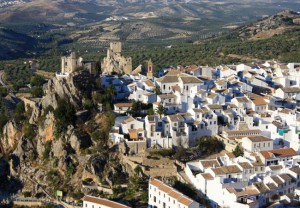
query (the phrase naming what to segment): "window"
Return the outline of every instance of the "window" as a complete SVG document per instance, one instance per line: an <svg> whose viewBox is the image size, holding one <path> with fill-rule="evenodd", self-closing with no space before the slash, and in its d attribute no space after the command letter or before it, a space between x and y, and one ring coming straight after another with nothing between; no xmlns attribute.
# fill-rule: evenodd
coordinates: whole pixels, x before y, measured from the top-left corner
<svg viewBox="0 0 300 208"><path fill-rule="evenodd" d="M131 129L134 129L134 124L132 124L130 125Z"/></svg>

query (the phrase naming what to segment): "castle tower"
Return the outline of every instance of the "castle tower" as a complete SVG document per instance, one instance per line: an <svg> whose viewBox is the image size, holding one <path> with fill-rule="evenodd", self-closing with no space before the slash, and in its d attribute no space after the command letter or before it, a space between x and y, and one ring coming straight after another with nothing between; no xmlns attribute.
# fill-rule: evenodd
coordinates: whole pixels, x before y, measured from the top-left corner
<svg viewBox="0 0 300 208"><path fill-rule="evenodd" d="M122 43L120 42L111 42L110 45L110 49L112 53L121 53L122 49Z"/></svg>
<svg viewBox="0 0 300 208"><path fill-rule="evenodd" d="M148 62L147 77L147 78L152 80L153 78L153 64L151 58L150 59Z"/></svg>

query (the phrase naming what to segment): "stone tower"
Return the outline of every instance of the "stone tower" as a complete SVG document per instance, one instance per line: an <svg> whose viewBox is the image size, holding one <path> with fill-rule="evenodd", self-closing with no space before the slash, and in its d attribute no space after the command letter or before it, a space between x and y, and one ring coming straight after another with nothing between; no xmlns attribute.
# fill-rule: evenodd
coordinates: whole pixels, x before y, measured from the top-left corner
<svg viewBox="0 0 300 208"><path fill-rule="evenodd" d="M121 53L122 49L122 43L120 42L111 42L110 45L110 49L112 53Z"/></svg>
<svg viewBox="0 0 300 208"><path fill-rule="evenodd" d="M153 64L151 58L150 59L148 62L147 74L147 78L152 80L153 78Z"/></svg>
<svg viewBox="0 0 300 208"><path fill-rule="evenodd" d="M121 42L112 42L111 41L110 46L107 51L107 57L104 58L101 64L102 75L103 74L123 74L123 73L127 74L131 74L132 70L132 61L131 57L125 57L121 55L122 50L122 46Z"/></svg>
<svg viewBox="0 0 300 208"><path fill-rule="evenodd" d="M82 57L77 58L75 52L72 52L69 57L63 56L65 57L61 57L61 74L69 74L75 72L77 68L82 66L82 61L83 61Z"/></svg>

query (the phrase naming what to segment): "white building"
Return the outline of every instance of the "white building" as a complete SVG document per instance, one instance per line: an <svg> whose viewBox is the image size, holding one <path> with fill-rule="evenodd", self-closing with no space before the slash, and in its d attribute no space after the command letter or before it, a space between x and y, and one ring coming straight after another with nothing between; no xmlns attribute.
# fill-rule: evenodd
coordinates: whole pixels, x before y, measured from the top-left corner
<svg viewBox="0 0 300 208"><path fill-rule="evenodd" d="M128 206L126 206L122 204L105 199L97 197L89 196L84 196L83 201L83 208L131 208Z"/></svg>
<svg viewBox="0 0 300 208"><path fill-rule="evenodd" d="M148 207L153 208L157 207L158 208L198 208L200 207L199 203L196 202L178 191L171 187L156 179L150 179L149 184L149 196Z"/></svg>

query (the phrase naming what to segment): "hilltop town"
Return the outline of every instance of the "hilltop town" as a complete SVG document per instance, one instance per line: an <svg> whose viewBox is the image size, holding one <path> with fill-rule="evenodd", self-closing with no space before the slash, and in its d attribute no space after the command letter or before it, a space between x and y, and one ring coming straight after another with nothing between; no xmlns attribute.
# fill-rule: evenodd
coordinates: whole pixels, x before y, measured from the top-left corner
<svg viewBox="0 0 300 208"><path fill-rule="evenodd" d="M15 110L7 120L3 121L3 130L0 142L0 154L10 156L0 158L1 178L0 190L15 190L9 193L0 191L0 204L30 205L53 204L69 207L179 207L183 208L222 207L244 208L300 206L300 183L299 150L300 116L298 108L300 101L300 63L281 63L275 60L227 65L211 66L168 66L159 70L150 58L134 68L132 58L122 55L122 42L111 42L100 66L97 62L85 60L75 52L61 58L61 67L54 77L42 84L42 93L37 96L32 93L9 93L5 98L6 105L15 106ZM37 77L29 83L34 88Z"/></svg>
<svg viewBox="0 0 300 208"><path fill-rule="evenodd" d="M110 45L107 54L102 63L101 85L105 88L113 88L113 111L117 115L115 123L109 133L109 140L113 145L117 145L122 153L122 160L126 160L129 166L141 167L143 173L151 178L149 182L148 206L153 207L196 207L203 206L186 196L163 183L162 179L174 176L185 183L190 184L198 191L201 196L208 200L211 207L247 207L252 208L269 206L273 204L279 207L284 204L299 205L300 188L299 144L300 123L298 106L300 102L300 64L294 63L280 63L274 60L248 64L209 66L175 66L164 68L154 75L154 63L149 59L145 67L141 65L132 71L131 58L126 58L121 55L121 43L115 42ZM197 147L206 148L204 141L215 141L222 146L224 150L207 158L192 156L184 161L180 157L175 160L164 158L147 161L146 157L150 150L160 151L190 149ZM84 197L84 203L91 207L93 203L97 204L94 198Z"/></svg>

